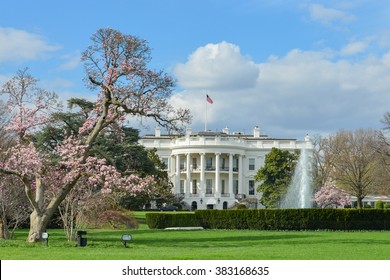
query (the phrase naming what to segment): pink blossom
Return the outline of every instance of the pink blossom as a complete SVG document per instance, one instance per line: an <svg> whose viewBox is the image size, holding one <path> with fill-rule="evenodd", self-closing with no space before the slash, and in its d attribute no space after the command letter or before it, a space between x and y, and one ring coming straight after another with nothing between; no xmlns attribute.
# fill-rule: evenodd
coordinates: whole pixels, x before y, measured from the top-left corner
<svg viewBox="0 0 390 280"><path fill-rule="evenodd" d="M45 163L45 159L40 156L34 145L31 143L27 145L25 144L18 144L12 147L5 151L4 150L7 160L2 163L2 167L8 170L12 170L17 172L22 176L33 177L42 169Z"/></svg>
<svg viewBox="0 0 390 280"><path fill-rule="evenodd" d="M21 139L30 134L35 130L49 121L51 112L54 111L60 111L62 107L60 103L57 101L58 97L54 92L49 92L36 87L38 80L29 75L26 69L17 72L17 75L3 85L1 92L8 94L8 99L6 105L6 110L12 114L11 120L4 130L16 132Z"/></svg>
<svg viewBox="0 0 390 280"><path fill-rule="evenodd" d="M315 195L315 200L318 206L322 208L337 207L344 207L351 204L350 196L343 190L337 187L336 187L334 183L330 183L320 188L320 189Z"/></svg>

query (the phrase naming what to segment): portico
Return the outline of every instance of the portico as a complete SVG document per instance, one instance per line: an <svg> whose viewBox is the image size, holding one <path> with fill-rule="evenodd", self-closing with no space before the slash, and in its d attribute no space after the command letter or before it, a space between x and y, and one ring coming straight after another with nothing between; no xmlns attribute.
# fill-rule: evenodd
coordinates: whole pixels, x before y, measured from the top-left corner
<svg viewBox="0 0 390 280"><path fill-rule="evenodd" d="M233 203L235 197L243 187L242 185L243 169L239 167L242 162L243 155L223 152L187 152L172 154L171 161L175 167L174 177L175 185L175 193L183 194L185 199L193 198L197 198L199 203L207 202L211 204L210 202L221 202L221 200L228 200ZM212 197L218 200L206 200L207 197ZM236 188L233 187L236 180ZM202 202L199 199L203 198Z"/></svg>

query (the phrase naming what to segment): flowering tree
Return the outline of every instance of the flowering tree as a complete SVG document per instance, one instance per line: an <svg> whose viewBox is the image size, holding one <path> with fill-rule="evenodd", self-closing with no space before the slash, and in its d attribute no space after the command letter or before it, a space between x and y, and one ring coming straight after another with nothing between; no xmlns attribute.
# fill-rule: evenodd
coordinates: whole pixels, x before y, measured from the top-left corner
<svg viewBox="0 0 390 280"><path fill-rule="evenodd" d="M6 176L0 173L0 238L9 239L13 239L13 232L23 223L27 220L30 212L29 204L26 198L23 194L23 189L20 182L12 176ZM0 149L7 149L16 143L15 142L12 136L5 132L4 127L8 118L5 110L0 105ZM0 153L0 162L7 159Z"/></svg>
<svg viewBox="0 0 390 280"><path fill-rule="evenodd" d="M341 189L337 187L336 187L334 183L329 183L331 184L326 184L317 191L315 195L315 200L317 204L320 208L325 208L344 207L351 204L350 195L349 197L348 193Z"/></svg>
<svg viewBox="0 0 390 280"><path fill-rule="evenodd" d="M377 148L380 141L379 135L377 131L372 129L358 129L354 131L339 130L336 134L328 136L324 150L325 160L330 167L328 176L334 179L338 186L345 190L351 195L356 196L357 208L363 208L363 200L365 196L371 193L375 193L377 186L381 184L381 176L378 176L378 169L382 163Z"/></svg>
<svg viewBox="0 0 390 280"><path fill-rule="evenodd" d="M62 142L57 145L52 155L40 153L28 137L42 125L48 122L52 112L58 110L55 94L36 89L36 81L24 71L18 72L17 76L4 85L2 91L8 95L7 109L14 110L14 115L6 129L14 132L19 136L17 145L4 151L8 159L0 164L0 173L16 176L24 186L24 191L33 210L30 216L30 231L27 241L33 242L41 239L41 233L46 230L47 224L59 205L82 178L86 178L89 184L102 186L102 192L109 193L115 187L124 189L135 194L151 184L150 178L142 179L133 175L124 177L112 166L107 164L106 160L91 156L91 151L98 136L106 131L115 129L128 115L150 117L168 129L180 129L181 125L189 122L191 117L187 109L175 109L167 102L172 93L173 80L163 72L155 72L148 69L147 64L150 60L150 50L145 41L135 37L123 34L112 29L100 29L91 37L92 45L81 55L86 71L86 81L91 89L99 89L98 97L93 110L80 128L78 134L69 134Z"/></svg>
<svg viewBox="0 0 390 280"><path fill-rule="evenodd" d="M8 239L12 239L14 231L23 223L27 220L31 211L28 202L26 198L23 194L23 189L20 183L11 176L5 176L0 173L0 238Z"/></svg>

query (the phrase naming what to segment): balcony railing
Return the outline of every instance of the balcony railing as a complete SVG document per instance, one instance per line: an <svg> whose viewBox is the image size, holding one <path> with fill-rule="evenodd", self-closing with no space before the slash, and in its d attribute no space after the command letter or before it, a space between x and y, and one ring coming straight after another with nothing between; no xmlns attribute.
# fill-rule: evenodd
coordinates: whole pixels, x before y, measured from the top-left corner
<svg viewBox="0 0 390 280"><path fill-rule="evenodd" d="M193 172L200 172L201 170L200 166L196 166L198 167L190 167L190 171ZM205 167L204 171L216 171L216 169L213 165L213 167ZM229 167L221 167L218 169L222 172L229 172ZM185 167L180 167L180 172L186 172L187 170L187 168ZM239 170L239 168L235 167L231 169L234 171L232 172L238 172Z"/></svg>

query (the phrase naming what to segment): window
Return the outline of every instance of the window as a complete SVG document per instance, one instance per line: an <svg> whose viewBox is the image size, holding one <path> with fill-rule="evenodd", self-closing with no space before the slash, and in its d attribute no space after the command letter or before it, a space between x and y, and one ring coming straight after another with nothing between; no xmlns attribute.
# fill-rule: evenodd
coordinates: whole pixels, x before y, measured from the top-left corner
<svg viewBox="0 0 390 280"><path fill-rule="evenodd" d="M192 166L193 170L196 170L197 168L197 158L192 158Z"/></svg>
<svg viewBox="0 0 390 280"><path fill-rule="evenodd" d="M212 191L212 179L207 179L206 182L206 194L210 194L214 193Z"/></svg>
<svg viewBox="0 0 390 280"><path fill-rule="evenodd" d="M180 194L184 194L184 180L180 180Z"/></svg>
<svg viewBox="0 0 390 280"><path fill-rule="evenodd" d="M184 159L181 158L180 161L180 170L184 170Z"/></svg>
<svg viewBox="0 0 390 280"><path fill-rule="evenodd" d="M169 160L168 158L164 157L161 159L161 161L164 165L163 170L167 170L169 166L168 164Z"/></svg>
<svg viewBox="0 0 390 280"><path fill-rule="evenodd" d="M207 157L206 160L206 170L212 170L212 159L213 161L212 157Z"/></svg>
<svg viewBox="0 0 390 280"><path fill-rule="evenodd" d="M233 191L233 192L236 196L238 193L238 180L234 180Z"/></svg>
<svg viewBox="0 0 390 280"><path fill-rule="evenodd" d="M225 180L222 180L221 183L221 194L225 194L226 193L225 186Z"/></svg>
<svg viewBox="0 0 390 280"><path fill-rule="evenodd" d="M249 180L249 195L255 195L254 180Z"/></svg>
<svg viewBox="0 0 390 280"><path fill-rule="evenodd" d="M226 159L224 158L222 158L222 161L221 170L226 170Z"/></svg>
<svg viewBox="0 0 390 280"><path fill-rule="evenodd" d="M255 169L255 159L253 158L249 158L249 169L250 171L254 171Z"/></svg>
<svg viewBox="0 0 390 280"><path fill-rule="evenodd" d="M197 194L197 181L195 178L192 182L192 192L193 194Z"/></svg>
<svg viewBox="0 0 390 280"><path fill-rule="evenodd" d="M237 172L238 170L238 158L236 157L234 158L233 159L233 171Z"/></svg>

